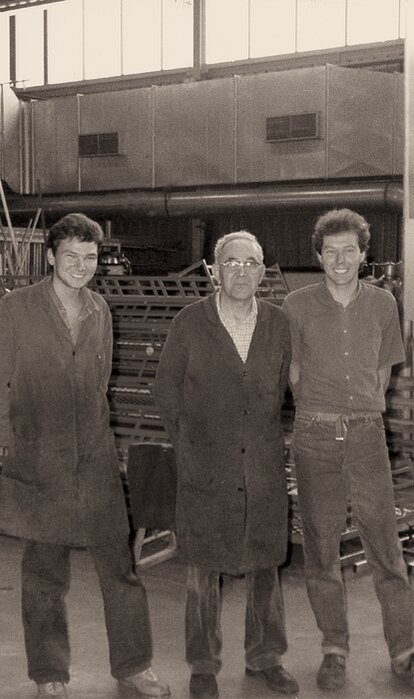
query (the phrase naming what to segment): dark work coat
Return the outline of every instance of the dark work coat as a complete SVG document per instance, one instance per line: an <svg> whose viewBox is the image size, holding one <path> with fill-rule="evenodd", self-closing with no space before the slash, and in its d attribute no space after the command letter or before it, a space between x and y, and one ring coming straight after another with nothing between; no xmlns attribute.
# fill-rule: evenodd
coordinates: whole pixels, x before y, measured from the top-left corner
<svg viewBox="0 0 414 699"><path fill-rule="evenodd" d="M90 545L117 542L128 534L127 517L114 440L109 425L109 411L106 394L112 359L112 326L109 308L101 296L87 289L81 291L89 312L83 321L75 346L53 298L50 278L39 283L6 294L0 301L0 446L9 446L9 456L0 478L0 530L8 534L38 541L72 545Z"/></svg>
<svg viewBox="0 0 414 699"><path fill-rule="evenodd" d="M285 560L287 541L287 494L281 414L290 359L290 344L287 318L279 308L258 299L258 317L247 360L243 363L231 338L219 319L214 295L186 307L174 318L160 361L154 393L177 454L178 476L176 518L179 550L185 561L233 574L277 566Z"/></svg>

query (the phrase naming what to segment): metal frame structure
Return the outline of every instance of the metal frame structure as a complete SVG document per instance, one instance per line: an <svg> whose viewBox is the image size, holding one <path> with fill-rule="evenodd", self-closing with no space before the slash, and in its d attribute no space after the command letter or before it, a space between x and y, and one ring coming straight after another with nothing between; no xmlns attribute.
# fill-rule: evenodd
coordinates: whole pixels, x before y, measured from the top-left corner
<svg viewBox="0 0 414 699"><path fill-rule="evenodd" d="M214 292L216 285L209 266L202 260L179 273L162 276L95 276L93 286L107 301L112 313L114 334L113 367L109 391L109 399L111 410L111 422L118 448L126 464L124 477L127 494L131 503L133 496L128 484L128 452L131 444L170 446L168 437L152 394L152 390L162 349L168 333L170 322L182 308ZM174 555L176 550L175 534L171 531L158 531L138 526L133 546L136 565L141 567L153 565ZM279 305L289 291L279 266L267 268L257 295ZM167 545L153 553L142 555L146 546L160 540Z"/></svg>
<svg viewBox="0 0 414 699"><path fill-rule="evenodd" d="M62 2L64 0L0 0L0 12L12 11L40 5L49 4L58 2Z"/></svg>
<svg viewBox="0 0 414 699"><path fill-rule="evenodd" d="M132 442L147 442L164 443L168 441L158 410L152 398L152 389L159 359L168 331L170 322L179 311L187 305L212 293L216 287L210 268L203 259L179 273L162 276L96 276L93 283L95 289L104 296L112 312L114 336L113 365L109 394L112 424L119 449L126 451ZM288 288L278 265L267 268L257 293L259 297L280 305L288 292Z"/></svg>

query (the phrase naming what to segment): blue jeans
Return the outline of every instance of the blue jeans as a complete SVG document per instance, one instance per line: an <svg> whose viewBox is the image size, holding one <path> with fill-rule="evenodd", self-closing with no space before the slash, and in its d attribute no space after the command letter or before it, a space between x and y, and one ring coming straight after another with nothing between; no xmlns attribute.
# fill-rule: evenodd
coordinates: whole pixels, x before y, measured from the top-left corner
<svg viewBox="0 0 414 699"><path fill-rule="evenodd" d="M245 623L245 665L252 670L260 670L269 668L281 663L280 658L287 650L284 609L277 568L253 571L245 575L246 593L247 597ZM221 650L222 646L220 574L216 571L189 564L188 569L185 627L186 631L186 660L194 674L217 674L221 667Z"/></svg>
<svg viewBox="0 0 414 699"><path fill-rule="evenodd" d="M345 592L341 576L339 552L341 534L345 527L348 501L352 503L352 516L359 533L373 577L376 594L381 605L384 635L392 659L403 660L414 651L413 640L413 599L398 534L391 472L382 418L361 417L345 421L346 429L342 442L334 438L338 435L335 423L313 416L296 416L292 445L297 476L299 505L302 521L306 582L309 599L319 628L322 633L322 653L338 653L346 656L349 651L349 635Z"/></svg>
<svg viewBox="0 0 414 699"><path fill-rule="evenodd" d="M69 682L70 654L65 597L69 589L70 573L69 559L71 547L28 541L24 549L22 565L22 613L29 678L38 683L50 681ZM111 671L114 678L121 679L150 667L152 655L152 641L146 591L140 580L131 578L131 556L127 541L123 547L96 546L88 549L94 561L104 602L105 621L109 645Z"/></svg>

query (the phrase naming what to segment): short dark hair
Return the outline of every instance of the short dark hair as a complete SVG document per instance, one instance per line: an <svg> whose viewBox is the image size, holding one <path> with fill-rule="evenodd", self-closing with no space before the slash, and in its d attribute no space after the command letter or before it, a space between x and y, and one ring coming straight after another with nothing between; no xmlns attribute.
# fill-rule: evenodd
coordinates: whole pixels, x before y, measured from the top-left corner
<svg viewBox="0 0 414 699"><path fill-rule="evenodd" d="M104 235L101 226L96 222L89 218L84 213L72 213L64 216L52 226L49 230L46 243L46 248L51 249L54 255L55 255L60 242L65 239L71 239L76 238L82 242L94 242L99 247L103 240Z"/></svg>
<svg viewBox="0 0 414 699"><path fill-rule="evenodd" d="M365 219L357 213L347 208L341 209L334 209L326 213L318 218L315 227L312 237L313 246L317 253L321 254L324 237L328 235L338 235L342 233L351 231L356 233L358 237L358 243L360 251L364 252L368 249L370 238L369 225Z"/></svg>

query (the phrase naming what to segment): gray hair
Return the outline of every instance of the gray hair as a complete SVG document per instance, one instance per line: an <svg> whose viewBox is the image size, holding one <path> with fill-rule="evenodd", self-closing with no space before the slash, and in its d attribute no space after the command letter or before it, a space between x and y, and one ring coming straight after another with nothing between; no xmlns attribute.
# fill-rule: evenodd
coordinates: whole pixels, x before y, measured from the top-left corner
<svg viewBox="0 0 414 699"><path fill-rule="evenodd" d="M214 250L214 262L217 264L220 258L223 249L226 244L233 241L238 240L244 240L252 243L256 248L259 255L260 261L262 264L264 259L263 250L259 242L255 236L246 230L242 229L242 230L235 232L230 233L223 236L217 240Z"/></svg>

